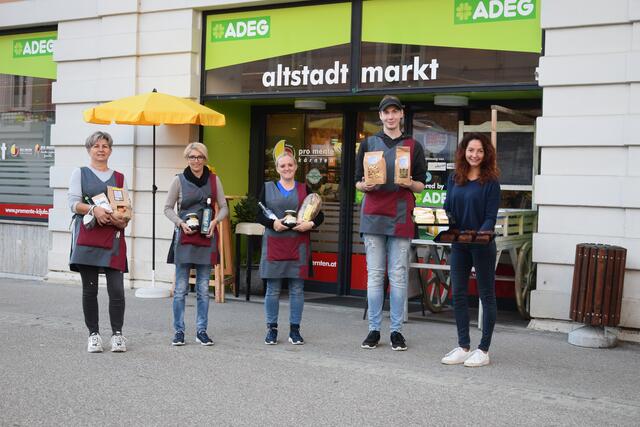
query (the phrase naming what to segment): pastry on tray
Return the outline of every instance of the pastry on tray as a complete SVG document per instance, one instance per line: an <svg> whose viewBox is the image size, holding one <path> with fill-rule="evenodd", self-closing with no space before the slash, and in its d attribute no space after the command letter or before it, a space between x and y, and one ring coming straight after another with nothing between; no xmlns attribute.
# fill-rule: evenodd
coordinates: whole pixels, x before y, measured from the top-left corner
<svg viewBox="0 0 640 427"><path fill-rule="evenodd" d="M467 243L473 242L475 236L471 234L467 233L463 233L458 236L458 242Z"/></svg>
<svg viewBox="0 0 640 427"><path fill-rule="evenodd" d="M481 230L483 231L478 231L476 237L475 241L479 243L489 243L491 240L494 234L494 232L489 230Z"/></svg>
<svg viewBox="0 0 640 427"><path fill-rule="evenodd" d="M488 243L492 240L491 239L492 236L488 234L478 234L475 239L475 242L482 243Z"/></svg>
<svg viewBox="0 0 640 427"><path fill-rule="evenodd" d="M457 239L459 235L459 230L454 229L450 229L440 233L439 237L439 241L444 243L448 243L455 242Z"/></svg>
<svg viewBox="0 0 640 427"><path fill-rule="evenodd" d="M416 224L435 224L435 217L432 208L416 207L413 209L414 220Z"/></svg>

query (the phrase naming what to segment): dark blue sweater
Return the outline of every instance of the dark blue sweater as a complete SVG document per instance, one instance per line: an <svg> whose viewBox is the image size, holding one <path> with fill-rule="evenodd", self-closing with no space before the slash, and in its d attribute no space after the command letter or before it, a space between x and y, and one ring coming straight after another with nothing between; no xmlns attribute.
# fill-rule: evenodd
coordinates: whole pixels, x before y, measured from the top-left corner
<svg viewBox="0 0 640 427"><path fill-rule="evenodd" d="M453 172L449 177L447 184L447 192L444 207L445 211L450 215L455 222L455 228L462 230L494 230L500 201L500 186L498 181L489 181L484 184L480 184L479 180L469 181L463 186L455 184Z"/></svg>

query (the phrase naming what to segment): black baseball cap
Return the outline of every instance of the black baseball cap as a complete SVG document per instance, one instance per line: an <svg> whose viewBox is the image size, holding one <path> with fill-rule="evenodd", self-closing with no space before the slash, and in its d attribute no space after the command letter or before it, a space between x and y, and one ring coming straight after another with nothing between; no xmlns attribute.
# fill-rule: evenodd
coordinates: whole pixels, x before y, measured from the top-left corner
<svg viewBox="0 0 640 427"><path fill-rule="evenodd" d="M379 111L383 111L384 110L390 106L395 106L401 110L403 110L404 106L396 96L389 95L385 95L382 99L379 104Z"/></svg>

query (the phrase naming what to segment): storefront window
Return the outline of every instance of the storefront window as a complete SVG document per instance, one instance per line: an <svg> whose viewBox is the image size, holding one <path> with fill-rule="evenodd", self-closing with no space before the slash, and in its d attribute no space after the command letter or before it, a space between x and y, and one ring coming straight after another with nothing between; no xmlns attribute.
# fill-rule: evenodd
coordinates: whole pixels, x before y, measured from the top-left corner
<svg viewBox="0 0 640 427"><path fill-rule="evenodd" d="M539 61L539 54L478 49L362 42L361 47L361 60L360 87L364 89L385 88L415 88L448 87L489 86L512 84L535 84L535 70Z"/></svg>
<svg viewBox="0 0 640 427"><path fill-rule="evenodd" d="M321 113L315 114L272 114L267 116L267 138L265 150L265 165L264 176L265 180L275 180L280 179L275 169L275 159L287 150L295 156L299 166L296 175L297 181L306 183L312 191L321 195L324 202L339 202L339 187L341 180L341 161L343 126L343 114Z"/></svg>
<svg viewBox="0 0 640 427"><path fill-rule="evenodd" d="M298 166L295 179L299 182L305 183L312 191L320 195L323 201L322 209L325 217L322 227L311 232L313 259L314 281L333 284L337 283L338 269L338 254L340 206L341 163L343 142L343 115L335 113L296 113L292 114L269 114L266 118L267 127L266 133L264 181L280 179L275 167L275 161L283 152L289 152L295 156Z"/></svg>
<svg viewBox="0 0 640 427"><path fill-rule="evenodd" d="M516 111L512 110L514 114L498 113L496 124L496 139L497 162L500 170L501 198L501 208L528 209L533 208L532 201L533 177L537 173L538 157L535 145L535 117L540 115L540 109L524 109ZM461 126L462 130L461 134L468 132L479 132L491 137L491 109L470 110L470 124Z"/></svg>
<svg viewBox="0 0 640 427"><path fill-rule="evenodd" d="M455 155L457 144L458 122L458 112L416 112L413 116L413 138L423 146L427 168L425 189L417 199L418 206L433 207L443 207L446 192L444 189L449 175L454 169Z"/></svg>
<svg viewBox="0 0 640 427"><path fill-rule="evenodd" d="M0 148L1 152L0 171L0 218L36 221L48 221L48 209L52 207L53 191L49 186L49 168L54 164L54 149L50 144L50 129L55 120L54 106L51 102L51 79L4 74L0 74Z"/></svg>
<svg viewBox="0 0 640 427"><path fill-rule="evenodd" d="M206 76L206 92L210 94L241 94L291 92L323 92L344 91L349 89L351 82L348 67L350 59L350 45L346 44L338 46L299 53L223 67L207 71Z"/></svg>

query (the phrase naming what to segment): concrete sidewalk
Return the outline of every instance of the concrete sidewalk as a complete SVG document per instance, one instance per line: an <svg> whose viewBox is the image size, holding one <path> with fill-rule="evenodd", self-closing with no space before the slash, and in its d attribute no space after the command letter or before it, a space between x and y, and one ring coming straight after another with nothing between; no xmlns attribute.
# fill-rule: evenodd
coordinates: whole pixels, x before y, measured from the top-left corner
<svg viewBox="0 0 640 427"><path fill-rule="evenodd" d="M305 304L302 333L308 344L296 347L286 343L288 306L285 299L281 304L281 338L278 346L264 346L263 306L259 303L233 300L225 304L210 303L209 331L216 343L212 348L194 344L195 295L188 296L186 319L188 346L171 348L172 328L171 299L141 300L128 290L124 332L129 350L123 354L86 354L86 331L82 315L80 286L0 278L2 293L0 300L0 425L183 425L206 424L229 425L576 425L638 425L640 418L640 345L624 343L610 350L583 349L567 344L566 335L531 331L518 326L497 325L493 340L490 366L476 369L441 365L439 359L456 344L454 325L440 322L410 320L403 329L410 351L393 353L388 346L388 318L383 322L383 344L373 351L358 348L368 329L361 309L310 303ZM100 288L101 328L106 342L109 337L106 288ZM479 331L472 330L472 345L478 345Z"/></svg>

